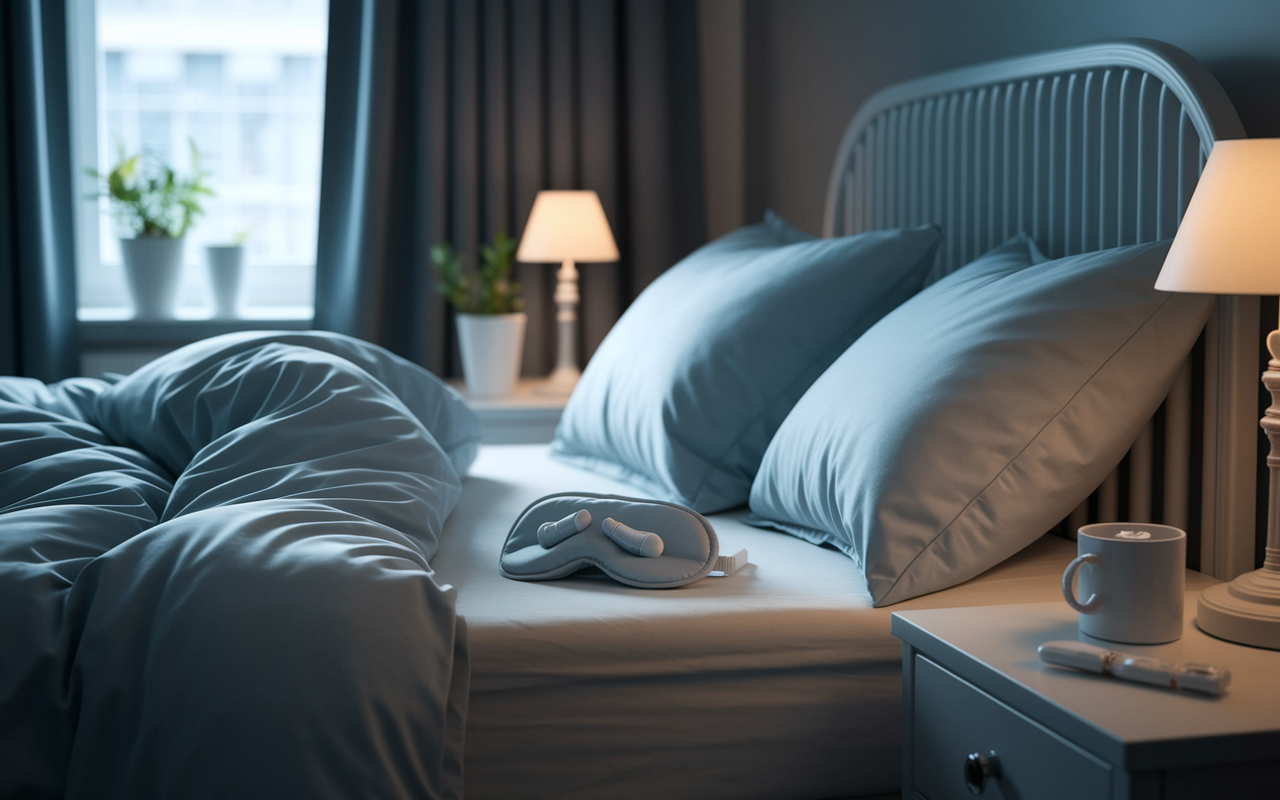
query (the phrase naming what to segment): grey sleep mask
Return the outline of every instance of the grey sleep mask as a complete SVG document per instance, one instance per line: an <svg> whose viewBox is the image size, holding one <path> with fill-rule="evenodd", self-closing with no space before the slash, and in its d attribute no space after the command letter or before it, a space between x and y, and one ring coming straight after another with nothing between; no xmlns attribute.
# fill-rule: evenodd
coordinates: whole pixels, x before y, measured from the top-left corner
<svg viewBox="0 0 1280 800"><path fill-rule="evenodd" d="M673 588L690 584L715 571L730 573L746 563L746 551L726 559L718 556L719 542L712 526L703 516L683 506L657 501L607 495L564 493L550 495L534 502L519 516L508 535L500 557L499 568L502 576L516 580L548 580L560 578L587 567L596 567L623 584L643 588Z"/></svg>

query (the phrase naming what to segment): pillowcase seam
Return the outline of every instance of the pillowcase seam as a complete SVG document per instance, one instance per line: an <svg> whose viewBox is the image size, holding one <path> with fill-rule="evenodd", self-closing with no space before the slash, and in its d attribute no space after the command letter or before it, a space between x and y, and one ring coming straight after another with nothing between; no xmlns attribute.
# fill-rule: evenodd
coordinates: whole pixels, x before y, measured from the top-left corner
<svg viewBox="0 0 1280 800"><path fill-rule="evenodd" d="M881 597L889 597L897 586L911 571L915 563L951 530L952 526L977 502L1044 433L1046 429L1061 417L1079 395L1114 358L1143 330L1171 299L1167 295L1143 322L1135 328L1122 344L1090 375L1055 414L1046 421L1034 436L1030 437L1024 445L993 477L980 491L976 493L930 541L922 547L906 566L899 572L898 577Z"/></svg>

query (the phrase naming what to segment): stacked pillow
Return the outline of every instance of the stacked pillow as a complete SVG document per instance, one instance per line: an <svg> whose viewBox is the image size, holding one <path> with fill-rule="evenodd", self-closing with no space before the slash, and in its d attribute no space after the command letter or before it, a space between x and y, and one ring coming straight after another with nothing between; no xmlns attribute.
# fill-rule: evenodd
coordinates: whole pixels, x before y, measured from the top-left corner
<svg viewBox="0 0 1280 800"><path fill-rule="evenodd" d="M934 225L822 240L803 233L770 213L764 223L741 229L699 249L655 280L628 309L594 354L565 410L552 447L555 457L635 484L653 496L709 513L744 504L765 450L779 425L812 382L869 327L920 289L942 236Z"/></svg>
<svg viewBox="0 0 1280 800"><path fill-rule="evenodd" d="M1212 299L1204 295L1168 294L1153 289L1169 242L1126 247L1044 262L1025 239L1013 241L929 286L880 321L842 354L799 400L769 445L750 493L751 522L839 548L860 563L877 607L956 585L992 567L1036 539L1078 505L1118 463L1164 397L1211 311Z"/></svg>

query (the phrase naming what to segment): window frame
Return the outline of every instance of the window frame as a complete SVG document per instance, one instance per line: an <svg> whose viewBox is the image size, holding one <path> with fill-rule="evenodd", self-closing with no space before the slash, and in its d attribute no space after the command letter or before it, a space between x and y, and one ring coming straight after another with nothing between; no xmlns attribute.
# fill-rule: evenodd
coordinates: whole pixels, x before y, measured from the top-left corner
<svg viewBox="0 0 1280 800"><path fill-rule="evenodd" d="M97 0L66 0L69 112L72 170L74 244L77 284L83 271L102 268L100 249L101 226L107 213L97 195L98 183L86 173L86 166L98 164L98 132L107 121L98 101L104 91L106 79L97 49ZM86 350L98 346L177 346L230 331L264 329L296 330L311 329L315 312L313 295L310 307L301 305L275 308L273 313L221 319L184 314L181 306L177 318L170 320L134 320L127 306L97 309L83 306L77 289L76 311L81 340ZM315 274L314 258L311 263L298 266ZM316 168L323 169L323 123L322 119L321 162Z"/></svg>

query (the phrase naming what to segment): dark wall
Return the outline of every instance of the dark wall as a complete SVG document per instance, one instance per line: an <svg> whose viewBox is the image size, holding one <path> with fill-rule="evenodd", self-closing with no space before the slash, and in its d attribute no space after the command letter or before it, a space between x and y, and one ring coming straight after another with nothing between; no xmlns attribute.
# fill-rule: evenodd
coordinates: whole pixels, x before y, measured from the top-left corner
<svg viewBox="0 0 1280 800"><path fill-rule="evenodd" d="M859 104L875 91L897 81L941 70L1014 55L1123 37L1160 39L1186 50L1217 77L1235 105L1250 137L1280 137L1280 2L1273 0L910 0L746 0L745 212L752 222L769 206L805 230L820 233L827 176L844 128Z"/></svg>

